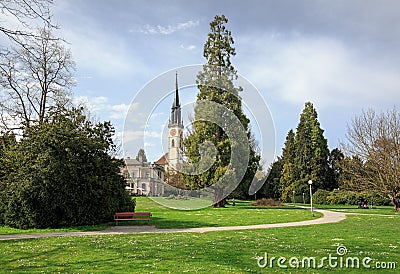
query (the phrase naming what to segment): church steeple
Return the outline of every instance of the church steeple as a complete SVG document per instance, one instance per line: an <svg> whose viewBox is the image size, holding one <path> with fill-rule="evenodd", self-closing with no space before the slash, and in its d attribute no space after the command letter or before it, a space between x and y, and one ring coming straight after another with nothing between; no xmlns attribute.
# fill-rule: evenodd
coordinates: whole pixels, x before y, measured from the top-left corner
<svg viewBox="0 0 400 274"><path fill-rule="evenodd" d="M168 148L167 160L168 162L168 168L173 168L170 170L177 170L182 162L181 150L183 143L183 132L184 126L181 117L181 107L179 99L178 80L178 76L176 72L176 81L175 88L174 101L171 108L171 115L168 126L169 131L168 140L169 143Z"/></svg>
<svg viewBox="0 0 400 274"><path fill-rule="evenodd" d="M181 108L179 100L178 80L178 76L176 71L176 85L174 97L174 101L171 110L171 114L170 123L172 124L176 124L180 125L182 124L181 117Z"/></svg>

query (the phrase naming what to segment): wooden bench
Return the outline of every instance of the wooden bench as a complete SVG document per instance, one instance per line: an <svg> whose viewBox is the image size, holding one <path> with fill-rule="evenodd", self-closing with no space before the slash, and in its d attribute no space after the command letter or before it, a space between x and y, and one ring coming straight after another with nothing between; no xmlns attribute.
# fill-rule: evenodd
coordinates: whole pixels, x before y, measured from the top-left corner
<svg viewBox="0 0 400 274"><path fill-rule="evenodd" d="M114 220L116 221L116 225L118 225L118 221L142 221L142 220L150 222L151 218L151 213L149 212L116 212L114 216Z"/></svg>

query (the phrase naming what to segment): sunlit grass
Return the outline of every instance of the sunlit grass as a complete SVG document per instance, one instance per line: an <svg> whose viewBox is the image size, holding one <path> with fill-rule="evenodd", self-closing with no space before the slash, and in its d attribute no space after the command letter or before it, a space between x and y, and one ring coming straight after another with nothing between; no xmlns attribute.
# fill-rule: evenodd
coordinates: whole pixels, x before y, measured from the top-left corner
<svg viewBox="0 0 400 274"><path fill-rule="evenodd" d="M239 231L213 232L200 234L190 233L90 236L84 237L60 237L0 242L0 268L3 273L15 272L76 273L238 273L268 273L272 272L287 273L362 273L366 272L397 273L400 266L400 240L398 232L400 225L400 218L393 216L377 216L351 215L344 221L337 223L309 226ZM339 245L345 246L349 252L344 256L371 257L371 267L377 262L397 262L395 270L389 269L377 271L377 269L331 268L326 264L323 269L288 269L284 271L275 264L272 268L260 269L257 264L256 257L263 256L266 251L270 256L290 258L294 256L298 258L313 256L319 259L330 254L337 257L336 250Z"/></svg>
<svg viewBox="0 0 400 274"><path fill-rule="evenodd" d="M146 221L120 222L120 225L153 225L158 228L181 228L204 227L230 226L243 225L266 224L301 221L313 219L309 211L301 209L297 209L291 206L281 207L258 207L252 206L250 201L237 201L235 206L229 205L225 208L219 208L207 207L200 210L177 210L166 207L155 202L149 198L143 197L137 197L137 204L136 211L149 211L152 215L152 219L150 223ZM116 224L113 222L100 225L55 229L34 229L24 230L12 228L4 226L0 226L0 234L42 233L57 232L64 232L101 230ZM321 213L316 213L315 218L321 217Z"/></svg>
<svg viewBox="0 0 400 274"><path fill-rule="evenodd" d="M376 214L389 215L393 215L400 216L400 212L395 211L393 206L376 206L370 209L371 208L365 209L359 209L358 206L352 205L314 205L318 208L323 209L328 209L334 211L342 212L347 213L368 214Z"/></svg>
<svg viewBox="0 0 400 274"><path fill-rule="evenodd" d="M59 228L55 229L51 228L43 229L21 229L13 228L6 226L0 226L0 235L9 234L33 233L41 233L62 232L73 232L94 231L105 230L108 226L115 224L110 222L111 223L97 225L87 226L79 226L75 227Z"/></svg>
<svg viewBox="0 0 400 274"><path fill-rule="evenodd" d="M309 211L295 208L291 206L279 207L260 207L252 206L250 201L236 201L236 206L228 205L224 208L217 208L209 207L198 210L176 210L165 207L147 198L139 198L137 201L137 211L150 211L153 217L151 223L158 228L179 228L202 227L231 226L280 223L287 222L291 222L314 219L323 216L318 212L313 219Z"/></svg>

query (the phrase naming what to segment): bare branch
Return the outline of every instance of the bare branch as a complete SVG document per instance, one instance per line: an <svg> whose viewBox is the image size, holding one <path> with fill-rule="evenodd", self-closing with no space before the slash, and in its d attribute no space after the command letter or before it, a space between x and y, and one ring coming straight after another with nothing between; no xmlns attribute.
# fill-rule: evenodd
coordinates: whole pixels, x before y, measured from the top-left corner
<svg viewBox="0 0 400 274"><path fill-rule="evenodd" d="M341 146L348 156L343 167L347 175L345 185L350 188L364 190L374 190L390 198L395 205L396 209L400 211L400 206L399 202L400 196L400 113L395 107L385 112L378 114L372 109L365 111L359 116L354 118L348 128L347 137L348 143Z"/></svg>
<svg viewBox="0 0 400 274"><path fill-rule="evenodd" d="M34 37L25 37L23 45L12 49L0 56L0 86L4 89L0 90L2 107L10 115L18 118L17 121L21 122L28 126L34 121L43 122L50 108L66 106L70 100L70 90L74 83L72 74L75 68L70 51L63 46L62 41L55 39L51 32L48 28L41 28Z"/></svg>

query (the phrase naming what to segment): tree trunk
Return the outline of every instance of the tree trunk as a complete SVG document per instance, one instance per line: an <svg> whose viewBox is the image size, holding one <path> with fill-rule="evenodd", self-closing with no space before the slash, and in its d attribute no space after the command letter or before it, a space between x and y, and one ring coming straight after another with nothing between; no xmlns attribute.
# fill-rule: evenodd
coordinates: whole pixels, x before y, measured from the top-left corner
<svg viewBox="0 0 400 274"><path fill-rule="evenodd" d="M394 209L398 212L400 212L400 206L399 197L394 197L393 196L392 201L394 205Z"/></svg>
<svg viewBox="0 0 400 274"><path fill-rule="evenodd" d="M221 188L216 188L214 194L214 201L212 205L214 207L225 207L225 206L227 203L225 198L223 198L223 189Z"/></svg>

